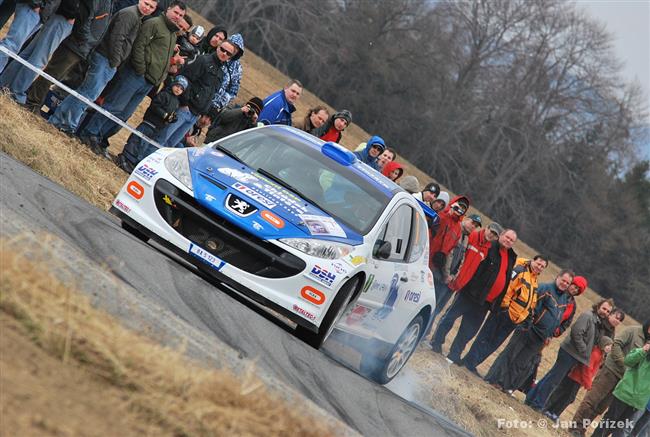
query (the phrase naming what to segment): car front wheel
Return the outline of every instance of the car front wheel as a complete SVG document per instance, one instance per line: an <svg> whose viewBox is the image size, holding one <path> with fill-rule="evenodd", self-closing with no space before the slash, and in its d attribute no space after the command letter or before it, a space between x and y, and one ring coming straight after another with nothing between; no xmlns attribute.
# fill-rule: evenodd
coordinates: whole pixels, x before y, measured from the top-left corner
<svg viewBox="0 0 650 437"><path fill-rule="evenodd" d="M378 357L368 354L363 356L362 363L362 372L375 381L381 384L386 384L394 378L404 366L411 356L417 347L424 325L424 321L422 315L417 315L411 322L403 332L388 354L382 357Z"/></svg>

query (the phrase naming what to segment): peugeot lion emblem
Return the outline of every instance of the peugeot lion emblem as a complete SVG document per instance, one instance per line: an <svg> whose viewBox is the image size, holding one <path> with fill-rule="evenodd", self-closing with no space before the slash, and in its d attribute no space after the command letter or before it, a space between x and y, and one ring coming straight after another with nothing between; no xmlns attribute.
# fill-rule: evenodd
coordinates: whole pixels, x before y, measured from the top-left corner
<svg viewBox="0 0 650 437"><path fill-rule="evenodd" d="M228 194L226 201L226 205L229 210L238 215L242 217L246 217L252 214L257 211L257 208L246 201L232 194Z"/></svg>

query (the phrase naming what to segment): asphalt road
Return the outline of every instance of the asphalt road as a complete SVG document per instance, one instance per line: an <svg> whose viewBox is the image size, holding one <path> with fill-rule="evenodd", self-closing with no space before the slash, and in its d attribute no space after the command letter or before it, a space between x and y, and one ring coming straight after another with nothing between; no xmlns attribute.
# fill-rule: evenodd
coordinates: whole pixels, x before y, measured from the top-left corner
<svg viewBox="0 0 650 437"><path fill-rule="evenodd" d="M139 291L142 296L164 309L157 317L176 316L217 338L248 358L255 359L264 371L287 384L361 434L368 436L417 436L468 435L454 424L403 399L384 387L369 381L340 364L322 352L315 350L298 340L280 324L202 279L152 246L142 243L121 229L118 220L4 154L0 154L0 207L4 214L22 221L33 231L42 230L58 236L94 261L107 266L123 281Z"/></svg>

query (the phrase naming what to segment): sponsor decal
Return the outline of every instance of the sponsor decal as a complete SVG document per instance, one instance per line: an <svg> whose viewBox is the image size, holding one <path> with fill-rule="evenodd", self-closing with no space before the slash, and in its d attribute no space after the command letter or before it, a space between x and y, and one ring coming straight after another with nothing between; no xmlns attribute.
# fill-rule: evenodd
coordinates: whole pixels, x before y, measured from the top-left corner
<svg viewBox="0 0 650 437"><path fill-rule="evenodd" d="M350 255L348 255L348 257L344 259L353 266L357 266L361 264L366 262L366 258L362 256L358 255L356 256Z"/></svg>
<svg viewBox="0 0 650 437"><path fill-rule="evenodd" d="M350 313L346 316L346 324L351 325L359 324L370 314L372 310L370 308L357 304Z"/></svg>
<svg viewBox="0 0 650 437"><path fill-rule="evenodd" d="M408 290L405 295L404 300L408 302L417 303L419 302L421 297L421 293L416 291L414 291Z"/></svg>
<svg viewBox="0 0 650 437"><path fill-rule="evenodd" d="M216 198L210 194L208 193L206 193L205 196L205 200L209 201L210 202L214 201L215 199L216 201Z"/></svg>
<svg viewBox="0 0 650 437"><path fill-rule="evenodd" d="M310 286L306 286L301 289L301 297L308 301L308 302L312 303L316 305L321 305L325 302L326 298L325 294L319 290Z"/></svg>
<svg viewBox="0 0 650 437"><path fill-rule="evenodd" d="M395 273L392 278L389 290L381 308L376 311L374 317L378 319L385 319L394 309L397 301L399 290L399 274Z"/></svg>
<svg viewBox="0 0 650 437"><path fill-rule="evenodd" d="M253 228L257 231L262 231L264 229L262 225L256 221L254 220L253 219L252 224Z"/></svg>
<svg viewBox="0 0 650 437"><path fill-rule="evenodd" d="M191 243L189 249L189 253L203 261L207 264L219 271L226 263L222 260L201 247Z"/></svg>
<svg viewBox="0 0 650 437"><path fill-rule="evenodd" d="M144 188L140 184L135 181L131 181L127 186L126 190L131 196L137 200L141 200L144 195Z"/></svg>
<svg viewBox="0 0 650 437"><path fill-rule="evenodd" d="M388 179L384 177L378 172L366 165L361 163L354 166L354 167L371 178L372 180L385 188L391 189L393 187L387 183Z"/></svg>
<svg viewBox="0 0 650 437"><path fill-rule="evenodd" d="M166 204L175 208L176 206L173 202L169 195L165 194L162 199Z"/></svg>
<svg viewBox="0 0 650 437"><path fill-rule="evenodd" d="M294 312L306 318L311 320L315 320L316 316L313 314L294 304L293 307Z"/></svg>
<svg viewBox="0 0 650 437"><path fill-rule="evenodd" d="M317 265L313 265L312 270L308 274L308 276L313 278L320 282L330 288L337 277L336 274L329 272L328 270Z"/></svg>
<svg viewBox="0 0 650 437"><path fill-rule="evenodd" d="M247 217L256 212L257 208L253 205L238 197L232 194L228 194L226 198L226 205L227 209L241 217Z"/></svg>
<svg viewBox="0 0 650 437"><path fill-rule="evenodd" d="M234 179L239 182L244 183L250 183L259 181L258 177L250 173L246 173L241 171L237 169L229 168L219 168L218 171L219 172Z"/></svg>
<svg viewBox="0 0 650 437"><path fill-rule="evenodd" d="M157 170L146 163L143 163L136 169L134 173L144 181L149 183L153 177L154 177L158 174Z"/></svg>
<svg viewBox="0 0 650 437"><path fill-rule="evenodd" d="M115 202L115 206L117 207L127 214L130 213L131 209L119 199L116 199Z"/></svg>
<svg viewBox="0 0 650 437"><path fill-rule="evenodd" d="M267 208L273 209L277 205L265 196L261 194L255 190L239 182L235 182L233 185L233 189L234 188Z"/></svg>
<svg viewBox="0 0 650 437"><path fill-rule="evenodd" d="M337 261L332 263L332 266L334 270L337 274L346 274L348 271L346 267L340 262Z"/></svg>
<svg viewBox="0 0 650 437"><path fill-rule="evenodd" d="M260 215L264 220L268 222L275 227L279 229L282 229L285 225L285 224L284 220L267 210L261 210Z"/></svg>
<svg viewBox="0 0 650 437"><path fill-rule="evenodd" d="M262 181L253 184L256 188L272 198L275 202L279 203L282 209L295 215L307 213L307 209L304 201L292 193L287 191L285 188L266 178L261 175L257 177Z"/></svg>
<svg viewBox="0 0 650 437"><path fill-rule="evenodd" d="M374 274L370 274L367 279L363 287L362 292L365 293L367 292L373 283L375 278L375 276Z"/></svg>
<svg viewBox="0 0 650 437"><path fill-rule="evenodd" d="M311 235L326 235L346 238L345 232L335 220L331 217L305 214L300 214L299 217L304 223Z"/></svg>

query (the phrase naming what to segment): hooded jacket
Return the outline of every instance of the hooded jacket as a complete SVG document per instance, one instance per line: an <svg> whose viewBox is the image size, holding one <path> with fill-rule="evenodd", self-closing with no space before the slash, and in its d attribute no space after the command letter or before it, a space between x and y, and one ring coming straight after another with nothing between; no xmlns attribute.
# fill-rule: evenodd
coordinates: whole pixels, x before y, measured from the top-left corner
<svg viewBox="0 0 650 437"><path fill-rule="evenodd" d="M116 13L111 20L106 34L97 48L97 52L109 60L109 65L113 68L117 68L130 56L133 44L141 26L143 16L136 5L122 9Z"/></svg>
<svg viewBox="0 0 650 437"><path fill-rule="evenodd" d="M457 275L455 279L449 283L449 287L453 290L457 291L463 288L475 274L480 264L486 257L492 243L485 237L486 229L476 230L471 232L468 238L467 247L464 258Z"/></svg>
<svg viewBox="0 0 650 437"><path fill-rule="evenodd" d="M581 314L576 320L569 331L569 335L565 337L560 346L566 352L582 364L589 365L591 352L593 348L599 341L601 336L600 331L601 322L600 318L596 312L592 310Z"/></svg>
<svg viewBox="0 0 650 437"><path fill-rule="evenodd" d="M504 260L501 254L501 245L497 242L488 249L486 259L479 263L475 273L466 284L459 292L467 295L478 304L484 304L487 300L489 293L499 274ZM512 248L506 250L507 255L505 259L507 265L505 269L505 281L503 286L490 302L496 302L500 301L503 295L508 288L512 274L512 270L516 260L516 254Z"/></svg>
<svg viewBox="0 0 650 437"><path fill-rule="evenodd" d="M554 337L559 337L568 329L572 322L577 308L575 297L571 296L564 311L560 325L558 327L554 333ZM578 296L584 293L587 287L588 283L585 277L579 276L575 276L573 282L578 287L579 291L577 295Z"/></svg>
<svg viewBox="0 0 650 437"><path fill-rule="evenodd" d="M167 76L171 57L173 56L176 42L176 32L179 28L164 15L146 20L141 26L132 48L131 64L136 74L144 76L147 81L155 86L157 86L164 81Z"/></svg>
<svg viewBox="0 0 650 437"><path fill-rule="evenodd" d="M590 358L589 366L582 365L578 365L573 368L568 375L570 379L578 383L587 390L591 390L593 380L595 376L602 364L605 356L604 349L606 346L612 344L611 338L607 337L602 337L598 345L593 347Z"/></svg>
<svg viewBox="0 0 650 437"><path fill-rule="evenodd" d="M371 167L376 170L379 170L376 157L374 158L369 155L369 152L373 145L377 144L381 144L385 148L385 143L383 139L379 136L372 136L368 141L364 149L357 152L353 152L358 159Z"/></svg>
<svg viewBox="0 0 650 437"><path fill-rule="evenodd" d="M381 171L383 175L389 178L390 178L390 174L395 170L398 170L398 175L396 179L394 180L399 180L404 173L404 170L401 164L397 162L393 161L387 163Z"/></svg>
<svg viewBox="0 0 650 437"><path fill-rule="evenodd" d="M200 43L198 48L199 50L199 54L208 54L214 51L217 48L210 46L210 41L216 33L221 32L227 37L228 33L227 33L226 29L219 26L214 26L207 34Z"/></svg>
<svg viewBox="0 0 650 437"><path fill-rule="evenodd" d="M625 328L615 339L610 353L606 358L604 366L620 378L625 373L625 365L624 360L626 355L633 349L642 347L645 342L650 339L650 337L647 333L650 322L649 320L642 326L634 326Z"/></svg>
<svg viewBox="0 0 650 437"><path fill-rule="evenodd" d="M209 130L205 139L205 143L209 143L218 140L236 132L255 127L251 117L242 112L241 107L238 106L231 109L225 109L221 112L217 121L210 130Z"/></svg>
<svg viewBox="0 0 650 437"><path fill-rule="evenodd" d="M452 250L456 245L460 239L462 234L461 222L465 214L459 216L451 211L451 205L462 199L465 199L469 210L470 201L468 197L464 196L455 196L443 210L439 215L440 219L435 235L430 236L430 262L439 269L444 265L444 259Z"/></svg>
<svg viewBox="0 0 650 437"><path fill-rule="evenodd" d="M650 360L645 351L641 348L635 348L624 359L624 365L628 367L621 380L617 385L613 392L614 396L621 401L637 410L644 410L650 399Z"/></svg>
<svg viewBox="0 0 650 437"><path fill-rule="evenodd" d="M292 125L292 113L296 110L295 106L286 99L284 88L264 98L264 107L259 116L258 121L266 125L279 124L290 126Z"/></svg>
<svg viewBox="0 0 650 437"><path fill-rule="evenodd" d="M218 90L216 90L212 100L212 106L222 110L235 99L239 91L243 73L243 69L240 60L244 53L244 41L242 35L237 33L229 36L228 41L239 49L237 54L233 56L230 60L222 64L221 68L223 73L223 79Z"/></svg>
<svg viewBox="0 0 650 437"><path fill-rule="evenodd" d="M171 84L160 91L153 99L145 113L143 119L153 125L157 129L161 129L168 123L169 115L176 112L179 106L179 97L173 94L171 88L176 82L172 82Z"/></svg>
<svg viewBox="0 0 650 437"><path fill-rule="evenodd" d="M531 329L543 340L550 338L559 326L562 320L562 317L571 297L568 291L560 291L557 287L555 282L541 284L538 288L538 298L534 313Z"/></svg>
<svg viewBox="0 0 650 437"><path fill-rule="evenodd" d="M180 73L190 81L190 87L180 97L181 106L187 106L194 115L198 115L207 114L210 109L214 90L219 87L223 78L222 64L215 53L200 55L193 63L186 66Z"/></svg>

